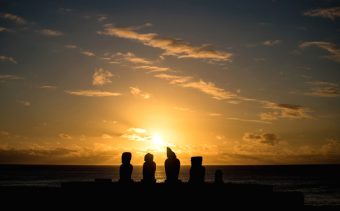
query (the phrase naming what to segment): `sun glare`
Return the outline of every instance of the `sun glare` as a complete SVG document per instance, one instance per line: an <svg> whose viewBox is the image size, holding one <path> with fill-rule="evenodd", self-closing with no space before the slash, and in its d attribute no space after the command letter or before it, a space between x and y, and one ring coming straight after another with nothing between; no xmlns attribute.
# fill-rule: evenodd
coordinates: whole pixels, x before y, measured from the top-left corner
<svg viewBox="0 0 340 211"><path fill-rule="evenodd" d="M164 140L160 134L156 133L152 135L152 141L155 146L160 147L164 146L165 144Z"/></svg>

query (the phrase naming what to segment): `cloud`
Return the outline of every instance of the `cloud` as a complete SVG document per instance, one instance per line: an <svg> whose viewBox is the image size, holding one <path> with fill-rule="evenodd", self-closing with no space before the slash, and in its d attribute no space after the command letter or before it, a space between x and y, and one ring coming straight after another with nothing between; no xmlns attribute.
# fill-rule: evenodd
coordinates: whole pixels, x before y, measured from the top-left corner
<svg viewBox="0 0 340 211"><path fill-rule="evenodd" d="M73 139L72 136L68 135L70 134L63 133L59 133L58 136L62 139L70 140Z"/></svg>
<svg viewBox="0 0 340 211"><path fill-rule="evenodd" d="M208 115L214 117L219 117L224 115L220 113L219 113L208 113Z"/></svg>
<svg viewBox="0 0 340 211"><path fill-rule="evenodd" d="M21 80L24 78L14 75L1 75L0 73L0 81L3 80Z"/></svg>
<svg viewBox="0 0 340 211"><path fill-rule="evenodd" d="M112 55L111 56L112 60L113 58L113 62L119 62L117 63L124 62L128 62L134 64L145 65L149 65L153 63L153 62L148 60L148 59L136 56L134 53L130 52L124 53L119 52Z"/></svg>
<svg viewBox="0 0 340 211"><path fill-rule="evenodd" d="M76 45L72 44L67 44L69 45L64 45L65 48L74 49L78 48Z"/></svg>
<svg viewBox="0 0 340 211"><path fill-rule="evenodd" d="M271 47L282 43L282 40L267 40L261 43L265 46Z"/></svg>
<svg viewBox="0 0 340 211"><path fill-rule="evenodd" d="M5 27L0 27L0 32L10 32L13 31Z"/></svg>
<svg viewBox="0 0 340 211"><path fill-rule="evenodd" d="M17 64L17 61L12 57L1 55L0 56L0 61L3 62L8 62L6 61L11 62L13 62L11 63Z"/></svg>
<svg viewBox="0 0 340 211"><path fill-rule="evenodd" d="M22 100L17 102L26 107L32 106L30 105L32 104L28 101Z"/></svg>
<svg viewBox="0 0 340 211"><path fill-rule="evenodd" d="M108 17L104 15L99 15L97 19L98 22L102 22L108 19Z"/></svg>
<svg viewBox="0 0 340 211"><path fill-rule="evenodd" d="M103 31L98 32L98 34L112 36L129 39L135 40L140 42L147 46L161 49L165 51L162 55L169 55L174 56L178 58L190 58L205 59L213 61L231 61L232 54L228 52L214 50L209 48L207 45L195 46L189 43L182 40L171 38L167 38L161 37L155 33L147 33L145 34L136 32L133 27L115 27L111 25L106 25Z"/></svg>
<svg viewBox="0 0 340 211"><path fill-rule="evenodd" d="M98 86L98 85L101 86L108 83L112 83L113 82L109 79L114 76L110 71L105 70L102 68L96 68L92 77L93 79L92 84Z"/></svg>
<svg viewBox="0 0 340 211"><path fill-rule="evenodd" d="M18 24L26 24L26 20L21 17L20 16L9 13L0 13L0 18L2 18L8 20L9 20Z"/></svg>
<svg viewBox="0 0 340 211"><path fill-rule="evenodd" d="M107 134L103 133L105 134L102 134L101 138L104 139L113 139L113 137L111 135Z"/></svg>
<svg viewBox="0 0 340 211"><path fill-rule="evenodd" d="M82 54L90 57L94 56L96 55L92 52L87 50L82 50L80 53Z"/></svg>
<svg viewBox="0 0 340 211"><path fill-rule="evenodd" d="M85 165L93 164L110 164L114 163L119 164L120 160L120 154L121 152L114 148L110 145L96 143L92 146L86 147L82 147L78 146L72 147L55 148L42 146L29 148L20 148L0 147L0 163L5 164L68 164L87 164Z"/></svg>
<svg viewBox="0 0 340 211"><path fill-rule="evenodd" d="M315 81L313 82L309 82L307 83L311 85L310 91L304 94L306 94L307 95L321 97L339 97L340 95L340 90L338 84L328 82L320 81Z"/></svg>
<svg viewBox="0 0 340 211"><path fill-rule="evenodd" d="M167 67L153 66L146 65L142 66L138 66L134 68L138 69L142 69L152 73L155 72L165 72L170 70L171 69Z"/></svg>
<svg viewBox="0 0 340 211"><path fill-rule="evenodd" d="M39 88L48 90L52 90L57 89L57 87L52 85L42 85L44 86L40 86Z"/></svg>
<svg viewBox="0 0 340 211"><path fill-rule="evenodd" d="M123 95L120 93L116 93L107 91L93 90L76 90L72 91L70 90L65 91L65 92L71 95L79 96L94 97L103 97L118 96Z"/></svg>
<svg viewBox="0 0 340 211"><path fill-rule="evenodd" d="M310 119L311 117L309 113L310 113L310 109L307 108L299 105L288 104L284 104L269 102L267 102L264 106L264 108L271 109L275 111L264 113L260 115L263 121L264 120L274 120L279 118L296 119Z"/></svg>
<svg viewBox="0 0 340 211"><path fill-rule="evenodd" d="M192 77L188 76L182 76L166 74L156 74L158 75L154 75L154 77L162 79L169 81L170 84L175 84L181 87L190 88L198 90L206 94L211 96L213 98L219 100L223 100L232 98L236 96L236 95L230 92L216 86L214 83L210 82L206 82L202 80L196 81L192 81Z"/></svg>
<svg viewBox="0 0 340 211"><path fill-rule="evenodd" d="M242 139L246 141L255 141L264 144L271 145L275 145L279 142L279 138L275 134L271 133L264 133L260 134L252 133L245 133Z"/></svg>
<svg viewBox="0 0 340 211"><path fill-rule="evenodd" d="M120 137L133 141L139 141L143 142L152 140L151 139L151 136L149 135L147 130L143 128L130 128Z"/></svg>
<svg viewBox="0 0 340 211"><path fill-rule="evenodd" d="M267 124L271 124L271 122L263 120L251 119L246 119L235 117L227 117L224 119L231 120L245 122L251 122L258 123Z"/></svg>
<svg viewBox="0 0 340 211"><path fill-rule="evenodd" d="M261 113L260 115L260 119L266 121L268 121L277 120L278 118L279 113L277 112L270 112L266 113Z"/></svg>
<svg viewBox="0 0 340 211"><path fill-rule="evenodd" d="M328 18L329 19L334 20L338 17L340 17L340 7L335 7L331 8L321 8L310 10L309 10L305 12L304 13L305 16L316 17Z"/></svg>
<svg viewBox="0 0 340 211"><path fill-rule="evenodd" d="M336 45L336 44L328 42L318 41L313 41L309 42L304 42L298 46L301 48L313 47L317 47L327 51L330 55L329 56L325 56L323 57L332 60L336 62L340 62L340 50Z"/></svg>
<svg viewBox="0 0 340 211"><path fill-rule="evenodd" d="M72 44L68 44L63 46L68 49L79 49L80 53L86 56L93 57L91 56L96 56L95 53L89 50L85 49L82 48L77 46L77 45Z"/></svg>
<svg viewBox="0 0 340 211"><path fill-rule="evenodd" d="M43 29L39 31L40 33L46 36L55 37L62 36L63 34L62 32L50 29Z"/></svg>
<svg viewBox="0 0 340 211"><path fill-rule="evenodd" d="M181 84L181 86L191 88L196 89L202 92L211 96L212 96L212 98L219 100L229 99L235 96L237 96L236 95L230 92L216 86L214 83L210 82L206 82L202 80L199 81L191 82Z"/></svg>
<svg viewBox="0 0 340 211"><path fill-rule="evenodd" d="M137 87L128 87L130 88L130 92L132 95L141 97L145 99L149 99L151 96L149 93L145 92L144 92Z"/></svg>
<svg viewBox="0 0 340 211"><path fill-rule="evenodd" d="M158 74L154 75L154 77L162 79L169 81L170 84L180 84L190 81L188 80L192 80L192 77L190 76L185 76L173 75L162 73L164 74Z"/></svg>

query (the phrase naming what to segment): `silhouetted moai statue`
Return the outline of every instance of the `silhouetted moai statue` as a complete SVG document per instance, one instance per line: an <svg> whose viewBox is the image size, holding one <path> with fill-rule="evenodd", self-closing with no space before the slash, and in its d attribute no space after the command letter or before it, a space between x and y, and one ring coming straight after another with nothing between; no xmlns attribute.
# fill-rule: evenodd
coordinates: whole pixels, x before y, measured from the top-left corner
<svg viewBox="0 0 340 211"><path fill-rule="evenodd" d="M190 172L189 183L197 184L204 183L205 175L205 168L206 167L202 166L202 157L200 156L196 156L198 157L191 157L191 165Z"/></svg>
<svg viewBox="0 0 340 211"><path fill-rule="evenodd" d="M156 164L153 160L153 155L149 153L147 153L144 158L143 171L143 177L142 182L145 183L154 183L156 182L155 175L156 168Z"/></svg>
<svg viewBox="0 0 340 211"><path fill-rule="evenodd" d="M216 170L215 173L215 178L214 183L217 184L223 184L224 183L223 178L223 174L222 170L218 169L220 170Z"/></svg>
<svg viewBox="0 0 340 211"><path fill-rule="evenodd" d="M128 183L133 182L131 178L132 173L133 169L133 167L130 163L132 155L130 152L124 152L122 155L121 160L122 158L122 163L120 167L120 177L119 182L126 183Z"/></svg>
<svg viewBox="0 0 340 211"><path fill-rule="evenodd" d="M175 153L168 147L167 148L167 158L165 162L166 181L164 182L170 183L181 182L178 179L180 168L180 160L178 159L177 158Z"/></svg>

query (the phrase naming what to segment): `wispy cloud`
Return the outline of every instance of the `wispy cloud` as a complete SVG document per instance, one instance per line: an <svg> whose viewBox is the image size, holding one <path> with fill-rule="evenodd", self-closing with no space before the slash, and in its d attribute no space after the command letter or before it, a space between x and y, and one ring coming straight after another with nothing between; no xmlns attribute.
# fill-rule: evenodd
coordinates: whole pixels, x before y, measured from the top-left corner
<svg viewBox="0 0 340 211"><path fill-rule="evenodd" d="M224 115L220 113L219 113L208 113L208 115L214 117L219 117Z"/></svg>
<svg viewBox="0 0 340 211"><path fill-rule="evenodd" d="M328 18L329 19L334 20L338 17L340 17L340 7L335 7L331 8L321 8L310 10L309 10L305 12L304 13L305 16L316 17Z"/></svg>
<svg viewBox="0 0 340 211"><path fill-rule="evenodd" d="M210 82L206 82L202 80L198 81L184 83L180 85L184 87L196 89L202 92L211 96L212 96L212 98L219 100L229 99L235 96L237 96L236 95L230 92L216 86L214 83Z"/></svg>
<svg viewBox="0 0 340 211"><path fill-rule="evenodd" d="M220 100L228 99L232 98L236 96L234 93L230 92L216 86L214 83L210 82L206 82L202 80L197 81L193 81L193 78L189 76L185 76L173 75L162 73L164 74L160 74L154 75L154 77L162 79L169 81L170 84L175 84L181 87L190 88L198 90L202 92L211 96L215 99Z"/></svg>
<svg viewBox="0 0 340 211"><path fill-rule="evenodd" d="M270 109L274 110L271 112L263 113L260 115L262 120L274 120L279 118L294 119L308 119L312 118L310 114L308 113L312 112L308 108L298 105L288 104L284 104L269 102L264 105L264 108Z"/></svg>
<svg viewBox="0 0 340 211"><path fill-rule="evenodd" d="M142 66L138 66L134 68L139 69L145 70L149 72L165 72L170 70L171 69L167 67L153 66L146 65Z"/></svg>
<svg viewBox="0 0 340 211"><path fill-rule="evenodd" d="M18 103L26 107L27 107L31 106L31 102L25 100L22 100L18 101Z"/></svg>
<svg viewBox="0 0 340 211"><path fill-rule="evenodd" d="M113 136L112 136L108 134L105 133L101 135L101 138L104 139L113 139Z"/></svg>
<svg viewBox="0 0 340 211"><path fill-rule="evenodd" d="M264 41L261 43L265 46L271 47L282 43L282 40L265 40L267 41Z"/></svg>
<svg viewBox="0 0 340 211"><path fill-rule="evenodd" d="M59 138L69 140L73 139L72 136L68 135L70 134L64 133L60 133L58 134Z"/></svg>
<svg viewBox="0 0 340 211"><path fill-rule="evenodd" d="M70 90L65 91L65 92L71 95L79 96L94 97L107 97L118 96L122 95L121 93L109 92L109 91L91 90L74 90L72 91Z"/></svg>
<svg viewBox="0 0 340 211"><path fill-rule="evenodd" d="M86 56L93 57L91 56L95 56L96 55L92 52L88 50L82 50L80 53Z"/></svg>
<svg viewBox="0 0 340 211"><path fill-rule="evenodd" d="M114 62L120 63L123 62L128 62L133 64L142 65L149 65L153 63L153 62L145 58L139 57L134 54L135 53L129 52L125 53L117 52L119 53L112 54L109 58Z"/></svg>
<svg viewBox="0 0 340 211"><path fill-rule="evenodd" d="M152 95L148 93L141 90L137 87L128 87L130 88L130 92L132 95L141 97L145 99L149 99L151 96Z"/></svg>
<svg viewBox="0 0 340 211"><path fill-rule="evenodd" d="M10 32L13 31L5 27L0 27L0 32Z"/></svg>
<svg viewBox="0 0 340 211"><path fill-rule="evenodd" d="M340 62L340 48L337 47L336 44L328 42L318 41L312 41L310 42L304 42L298 46L301 48L312 47L317 47L327 51L327 52L332 55L327 56L323 56L326 58L337 62Z"/></svg>
<svg viewBox="0 0 340 211"><path fill-rule="evenodd" d="M40 33L46 36L52 37L56 37L64 35L63 34L63 32L58 31L50 29L43 29L39 31Z"/></svg>
<svg viewBox="0 0 340 211"><path fill-rule="evenodd" d="M231 120L245 122L261 123L262 124L271 124L271 122L264 120L250 119L246 119L235 117L227 117L224 119Z"/></svg>
<svg viewBox="0 0 340 211"><path fill-rule="evenodd" d="M280 139L275 134L271 133L264 133L260 134L252 133L245 133L243 136L243 140L248 141L255 141L264 144L272 145L276 145L279 141Z"/></svg>
<svg viewBox="0 0 340 211"><path fill-rule="evenodd" d="M93 57L97 55L93 52L89 50L81 48L74 44L68 44L63 46L68 49L78 49L80 53L84 55L89 57Z"/></svg>
<svg viewBox="0 0 340 211"><path fill-rule="evenodd" d="M1 55L0 56L0 61L3 62L11 62L15 64L19 63L12 57Z"/></svg>
<svg viewBox="0 0 340 211"><path fill-rule="evenodd" d="M0 163L11 163L15 164L19 163L30 164L39 164L43 163L48 164L104 164L120 163L120 156L113 156L111 155L119 154L119 150L110 145L95 143L87 147L76 145L70 147L58 148L40 145L33 147L20 149L16 148L6 147L0 147Z"/></svg>
<svg viewBox="0 0 340 211"><path fill-rule="evenodd" d="M307 95L321 97L339 97L340 95L340 90L338 84L328 82L320 81L315 81L311 82L308 82L308 83L311 87L309 92L305 93Z"/></svg>
<svg viewBox="0 0 340 211"><path fill-rule="evenodd" d="M0 136L7 136L5 137L10 136L10 132L6 131L0 131Z"/></svg>
<svg viewBox="0 0 340 211"><path fill-rule="evenodd" d="M78 47L76 45L72 44L68 44L63 46L66 48L73 49L75 49Z"/></svg>
<svg viewBox="0 0 340 211"><path fill-rule="evenodd" d="M212 49L207 45L195 46L189 43L179 39L169 38L162 37L155 33L147 33L145 34L136 32L133 27L115 27L111 25L106 25L103 31L99 31L98 34L105 35L113 36L123 38L135 40L140 42L148 46L161 49L165 51L162 55L169 55L174 56L178 58L188 58L205 59L215 61L230 61L233 54L223 51L219 51Z"/></svg>
<svg viewBox="0 0 340 211"><path fill-rule="evenodd" d="M39 88L49 90L53 90L57 89L57 87L52 85L42 85L44 86L40 86Z"/></svg>
<svg viewBox="0 0 340 211"><path fill-rule="evenodd" d="M7 20L14 22L18 24L26 24L26 20L23 18L17 15L9 13L0 13L0 17Z"/></svg>
<svg viewBox="0 0 340 211"><path fill-rule="evenodd" d="M0 73L0 81L3 80L21 80L24 78L14 75L1 75Z"/></svg>
<svg viewBox="0 0 340 211"><path fill-rule="evenodd" d="M180 107L176 106L175 108L174 106L174 109L179 111L186 112L193 112L195 111L191 109L186 107Z"/></svg>
<svg viewBox="0 0 340 211"><path fill-rule="evenodd" d="M110 71L105 70L102 68L96 68L92 77L93 79L92 84L98 86L98 85L101 86L105 84L110 83L112 82L110 78L114 76L113 75Z"/></svg>
<svg viewBox="0 0 340 211"><path fill-rule="evenodd" d="M169 81L170 84L180 84L185 83L193 79L192 78L191 76L186 76L172 75L164 73L160 74L158 74L154 75L154 77L162 79Z"/></svg>
<svg viewBox="0 0 340 211"><path fill-rule="evenodd" d="M143 128L130 128L120 137L133 141L139 141L143 142L152 140L151 139L151 136L149 135L147 130Z"/></svg>
<svg viewBox="0 0 340 211"><path fill-rule="evenodd" d="M97 19L98 22L102 22L108 19L109 18L105 15L99 15Z"/></svg>

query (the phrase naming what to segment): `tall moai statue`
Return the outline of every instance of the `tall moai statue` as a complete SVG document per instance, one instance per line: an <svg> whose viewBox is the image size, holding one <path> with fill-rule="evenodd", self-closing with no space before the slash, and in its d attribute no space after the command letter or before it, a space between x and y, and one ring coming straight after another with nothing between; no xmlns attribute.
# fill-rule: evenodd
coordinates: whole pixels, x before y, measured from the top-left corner
<svg viewBox="0 0 340 211"><path fill-rule="evenodd" d="M200 156L196 156L198 157L191 157L191 165L190 172L189 183L196 184L202 184L204 183L205 175L205 168L206 167L202 166L202 162L203 158Z"/></svg>
<svg viewBox="0 0 340 211"><path fill-rule="evenodd" d="M120 177L119 182L124 183L129 183L133 182L132 178L131 177L133 169L133 166L129 163L131 162L132 154L129 152L123 152L122 155L121 160L122 158L122 163L120 167Z"/></svg>
<svg viewBox="0 0 340 211"><path fill-rule="evenodd" d="M156 182L155 175L156 168L156 164L153 160L153 155L149 153L147 153L144 158L143 171L143 177L142 182L145 183L154 183Z"/></svg>
<svg viewBox="0 0 340 211"><path fill-rule="evenodd" d="M180 180L178 180L178 178L180 170L180 161L181 160L177 159L176 154L170 149L172 148L167 147L167 158L165 162L166 183L173 183L180 182Z"/></svg>

